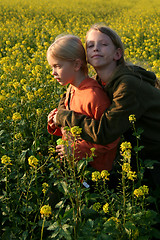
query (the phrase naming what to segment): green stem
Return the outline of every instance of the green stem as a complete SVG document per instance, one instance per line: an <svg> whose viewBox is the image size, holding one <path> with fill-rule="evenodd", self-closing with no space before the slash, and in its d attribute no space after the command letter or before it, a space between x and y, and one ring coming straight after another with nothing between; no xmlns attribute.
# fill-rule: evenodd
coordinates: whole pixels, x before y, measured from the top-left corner
<svg viewBox="0 0 160 240"><path fill-rule="evenodd" d="M125 187L125 178L123 170L122 173L122 183L123 197L123 211L124 223L125 225L126 211L126 198L125 194L126 196Z"/></svg>
<svg viewBox="0 0 160 240"><path fill-rule="evenodd" d="M7 166L5 167L6 169L5 168L6 172L6 180L5 184L6 186L6 194L7 196L8 186L8 182L7 184L8 180L8 175L7 170Z"/></svg>
<svg viewBox="0 0 160 240"><path fill-rule="evenodd" d="M36 150L37 146L37 142L36 144L37 140L37 132L39 120L39 116L37 119L35 130L35 134L34 138L35 144L35 153L37 149Z"/></svg>
<svg viewBox="0 0 160 240"><path fill-rule="evenodd" d="M45 221L45 217L44 217L42 226L41 233L41 240L42 240L43 236L44 225Z"/></svg>
<svg viewBox="0 0 160 240"><path fill-rule="evenodd" d="M28 227L28 195L29 191L33 178L33 172L32 170L32 174L30 182L28 186L26 197L26 231Z"/></svg>
<svg viewBox="0 0 160 240"><path fill-rule="evenodd" d="M137 146L136 156L137 170L138 175L140 170L139 167L139 159L138 150L139 142L137 136L136 139L136 148ZM133 123L133 128L135 133L136 133L136 129L134 124Z"/></svg>

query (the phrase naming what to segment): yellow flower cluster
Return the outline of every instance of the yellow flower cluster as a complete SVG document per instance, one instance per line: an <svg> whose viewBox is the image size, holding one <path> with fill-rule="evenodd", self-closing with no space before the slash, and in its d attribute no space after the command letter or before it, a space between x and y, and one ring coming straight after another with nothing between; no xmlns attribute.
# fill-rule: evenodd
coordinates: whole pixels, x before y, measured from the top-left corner
<svg viewBox="0 0 160 240"><path fill-rule="evenodd" d="M130 163L126 162L124 162L122 166L122 171L127 173L127 178L133 181L137 178L136 172L135 171L131 171L131 168Z"/></svg>
<svg viewBox="0 0 160 240"><path fill-rule="evenodd" d="M134 190L134 195L138 198L149 194L149 190L148 186L144 185L142 186L138 187L140 188Z"/></svg>
<svg viewBox="0 0 160 240"><path fill-rule="evenodd" d="M37 108L39 109L36 109L36 112L38 116L42 116L41 115L43 111L41 108Z"/></svg>
<svg viewBox="0 0 160 240"><path fill-rule="evenodd" d="M83 129L77 126L75 126L70 129L72 130L70 130L73 136L79 136L81 134L82 130Z"/></svg>
<svg viewBox="0 0 160 240"><path fill-rule="evenodd" d="M129 172L131 169L130 163L123 163L122 167L122 171L127 172Z"/></svg>
<svg viewBox="0 0 160 240"><path fill-rule="evenodd" d="M115 217L111 217L106 221L114 221L115 223L119 223L121 221L117 218Z"/></svg>
<svg viewBox="0 0 160 240"><path fill-rule="evenodd" d="M107 178L111 175L110 174L107 170L102 170L101 173L101 178L104 180L109 180L109 178Z"/></svg>
<svg viewBox="0 0 160 240"><path fill-rule="evenodd" d="M34 156L31 156L28 158L28 162L31 167L36 168L38 164L39 160L35 157Z"/></svg>
<svg viewBox="0 0 160 240"><path fill-rule="evenodd" d="M129 161L131 158L131 151L132 147L130 142L125 142L127 141L123 142L122 143L120 146L121 152L120 153L123 157L124 159Z"/></svg>
<svg viewBox="0 0 160 240"><path fill-rule="evenodd" d="M133 114L129 116L129 120L132 124L133 123L136 121L135 115Z"/></svg>
<svg viewBox="0 0 160 240"><path fill-rule="evenodd" d="M42 218L49 217L50 216L52 212L51 211L51 206L47 205L46 205L42 206L42 208L40 209L40 213Z"/></svg>
<svg viewBox="0 0 160 240"><path fill-rule="evenodd" d="M134 181L137 177L137 175L135 171L129 171L127 174L128 179Z"/></svg>
<svg viewBox="0 0 160 240"><path fill-rule="evenodd" d="M13 121L16 121L21 120L21 116L20 113L16 112L12 114L14 115L12 117Z"/></svg>
<svg viewBox="0 0 160 240"><path fill-rule="evenodd" d="M93 209L98 212L100 210L101 206L102 205L98 202L96 203L92 206Z"/></svg>
<svg viewBox="0 0 160 240"><path fill-rule="evenodd" d="M56 141L57 145L65 145L66 141L61 138L60 138Z"/></svg>
<svg viewBox="0 0 160 240"><path fill-rule="evenodd" d="M126 142L126 141L122 143L120 147L122 151L123 152L127 150L132 149L131 143L130 142Z"/></svg>
<svg viewBox="0 0 160 240"><path fill-rule="evenodd" d="M45 194L49 186L47 183L43 183L42 186L43 187L42 192Z"/></svg>
<svg viewBox="0 0 160 240"><path fill-rule="evenodd" d="M22 134L20 133L16 133L14 137L15 137L16 140L18 140L22 138Z"/></svg>
<svg viewBox="0 0 160 240"><path fill-rule="evenodd" d="M95 181L96 182L101 179L105 180L109 180L110 173L106 170L102 170L101 172L98 171L92 172L92 181Z"/></svg>
<svg viewBox="0 0 160 240"><path fill-rule="evenodd" d="M101 175L99 171L94 171L96 172L92 172L92 181L96 181L95 182L99 180L100 178L101 180Z"/></svg>
<svg viewBox="0 0 160 240"><path fill-rule="evenodd" d="M9 156L5 155L4 154L1 158L1 163L5 165L5 166L12 165L11 160L11 158Z"/></svg>
<svg viewBox="0 0 160 240"><path fill-rule="evenodd" d="M109 204L107 202L104 206L103 204L103 209L104 213L108 213L109 211Z"/></svg>

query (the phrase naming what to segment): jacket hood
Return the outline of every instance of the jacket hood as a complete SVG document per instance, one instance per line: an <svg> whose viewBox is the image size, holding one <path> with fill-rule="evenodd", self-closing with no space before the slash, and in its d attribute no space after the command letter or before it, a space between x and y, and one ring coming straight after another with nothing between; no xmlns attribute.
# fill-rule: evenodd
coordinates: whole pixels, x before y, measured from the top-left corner
<svg viewBox="0 0 160 240"><path fill-rule="evenodd" d="M136 76L140 79L149 83L153 86L155 86L156 80L156 76L153 72L145 70L144 68L138 66L132 65L127 65L123 67L121 66L118 67L115 73L114 73L111 82L114 78L115 81L118 77L119 79L121 76L128 75Z"/></svg>
<svg viewBox="0 0 160 240"><path fill-rule="evenodd" d="M96 87L101 88L101 87L98 83L97 85L97 81L95 79L91 78L87 77L89 78L87 78L81 82L81 83L78 88L79 90L83 90L89 87L93 87L91 88Z"/></svg>

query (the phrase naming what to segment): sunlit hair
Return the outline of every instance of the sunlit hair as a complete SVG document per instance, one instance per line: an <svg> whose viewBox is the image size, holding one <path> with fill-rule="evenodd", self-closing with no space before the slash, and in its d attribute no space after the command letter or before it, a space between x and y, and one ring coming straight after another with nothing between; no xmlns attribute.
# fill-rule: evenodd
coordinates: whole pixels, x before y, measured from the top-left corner
<svg viewBox="0 0 160 240"><path fill-rule="evenodd" d="M79 38L73 35L67 34L69 35L59 35L47 50L47 59L49 55L63 60L68 61L74 62L76 59L80 59L82 62L81 70L85 72L83 73L87 74L88 72L86 57L85 50L81 41Z"/></svg>
<svg viewBox="0 0 160 240"><path fill-rule="evenodd" d="M124 55L124 47L120 37L114 30L105 25L100 23L101 24L95 23L97 24L92 25L88 32L87 31L86 38L86 45L87 43L87 38L90 31L95 30L96 30L107 35L111 40L116 48L116 49L120 48L122 53L122 54L121 58L117 61L117 65L124 64L125 64Z"/></svg>

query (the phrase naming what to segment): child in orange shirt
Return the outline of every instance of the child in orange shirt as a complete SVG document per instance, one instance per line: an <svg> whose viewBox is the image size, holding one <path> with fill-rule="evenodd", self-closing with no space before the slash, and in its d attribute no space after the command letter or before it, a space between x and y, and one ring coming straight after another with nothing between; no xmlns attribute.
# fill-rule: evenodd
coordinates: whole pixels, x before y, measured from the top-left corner
<svg viewBox="0 0 160 240"><path fill-rule="evenodd" d="M86 59L85 50L79 38L75 36L71 35L66 35L58 38L54 42L49 48L47 52L47 59L49 64L52 68L54 77L61 85L65 85L70 84L67 90L65 102L65 106L67 110L72 110L79 114L84 114L94 119L99 120L104 111L110 106L110 101L108 97L102 88L97 81L93 79L88 76L88 71ZM75 156L77 160L81 159L86 156L86 154L90 155L91 153L90 149L95 147L95 154L94 161L89 163L93 168L99 171L106 170L111 170L113 162L116 156L117 146L119 142L119 138L111 143L105 146L98 144L94 144L81 139L76 141L76 147ZM54 125L54 116L56 113L56 108L48 116L48 131L50 134L63 135L60 129ZM58 145L56 148L59 155L64 156L64 146Z"/></svg>

